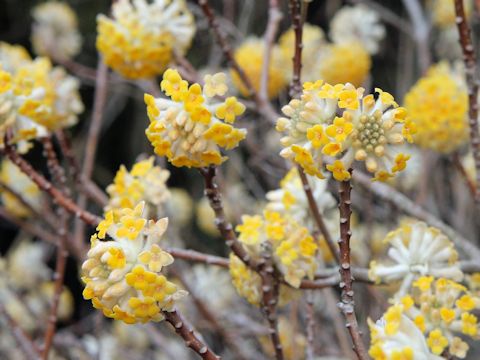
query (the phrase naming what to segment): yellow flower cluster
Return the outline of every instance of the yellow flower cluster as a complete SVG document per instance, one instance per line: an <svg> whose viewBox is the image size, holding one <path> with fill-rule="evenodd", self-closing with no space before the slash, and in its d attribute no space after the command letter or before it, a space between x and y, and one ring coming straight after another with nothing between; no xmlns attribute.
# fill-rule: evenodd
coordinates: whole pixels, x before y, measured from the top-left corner
<svg viewBox="0 0 480 360"><path fill-rule="evenodd" d="M244 70L248 78L257 92L259 91L260 87L263 59L265 50L264 41L261 39L253 37L248 37L234 53L234 57L239 66ZM278 70L287 68L289 63L278 46L274 45L272 49L271 58L268 71L269 79L267 86L267 90L269 98L276 98L279 94L288 85L288 79L286 73ZM233 83L243 96L248 96L248 91L235 70L231 70L231 77Z"/></svg>
<svg viewBox="0 0 480 360"><path fill-rule="evenodd" d="M435 281L433 276L426 276L414 281L412 295L405 295L397 307L401 307L404 314L410 318L427 338L427 343L433 354L440 355L448 347L449 353L459 358L465 358L469 346L459 337L454 335L459 333L466 337L477 338L479 332L477 316L471 312L480 307L480 300L469 292L464 286L451 280L439 278Z"/></svg>
<svg viewBox="0 0 480 360"><path fill-rule="evenodd" d="M31 40L33 48L36 54L40 55L51 56L55 58L68 59L78 54L81 47L81 36L78 30L78 21L75 13L67 3L54 1L49 1L36 6L32 12L33 21Z"/></svg>
<svg viewBox="0 0 480 360"><path fill-rule="evenodd" d="M173 257L161 248L158 244L167 227L168 219L164 218L157 221L151 220L147 221L143 214L144 210L144 203L142 202L133 209L126 208L116 217L112 211L107 212L105 218L97 227L98 232L92 236L90 249L87 255L87 259L82 266L82 279L86 284L83 295L86 300L91 299L94 307L101 310L105 316L131 324L136 322L159 321L163 319L162 311L172 311L176 301L183 297L186 293L182 290L178 290L176 285L168 280L161 272L162 268L169 265L173 262ZM107 235L113 239L106 240Z"/></svg>
<svg viewBox="0 0 480 360"><path fill-rule="evenodd" d="M246 129L237 129L232 126L238 116L244 112L245 106L234 97L229 97L224 100L219 100L216 95L223 96L227 91L225 75L221 73L205 77L205 84L203 88L197 82L189 86L176 70L169 69L165 73L160 87L170 99L157 98L145 93L145 98L150 124L146 131L146 135L153 146L156 154L160 156L166 156L174 166L201 167L213 164L218 165L228 159L220 154L220 147L229 150L238 146L239 142L246 137Z"/></svg>
<svg viewBox="0 0 480 360"><path fill-rule="evenodd" d="M390 232L384 241L390 244L388 254L390 260L384 263L379 263L372 261L370 265L369 277L376 282L384 281L388 283L395 282L401 282L396 298L400 297L408 293L414 280L422 276L429 275L447 278L459 281L463 279L463 274L460 268L458 260L458 255L452 242L442 233L437 228L429 227L423 222L417 221L412 221L404 224L394 231Z"/></svg>
<svg viewBox="0 0 480 360"><path fill-rule="evenodd" d="M107 187L107 192L109 196L109 201L105 209L106 212L113 211L116 216L125 208L133 209L139 202L144 201L145 205L146 218L151 218L158 219L163 212L163 206L170 197L170 193L166 186L166 182L170 175L169 171L154 165L154 156L148 159L140 161L134 164L130 172L122 164L116 175L112 184Z"/></svg>
<svg viewBox="0 0 480 360"><path fill-rule="evenodd" d="M410 318L403 314L403 308L400 304L390 307L385 313L382 318L375 323L368 319L371 338L371 345L369 351L369 355L375 360L442 360L443 358L432 353L428 347L426 339L420 330Z"/></svg>
<svg viewBox="0 0 480 360"><path fill-rule="evenodd" d="M250 216L246 215L242 216L242 223L235 228L240 233L238 238L253 257L259 257L261 254L263 242L269 242L272 248L274 262L277 268L283 275L286 282L294 288L298 288L302 279L305 277L312 279L317 266L315 259L317 249L317 245L314 239L306 228L301 226L294 220L277 212L265 210L263 216L258 215Z"/></svg>
<svg viewBox="0 0 480 360"><path fill-rule="evenodd" d="M35 210L41 211L42 203L42 193L35 183L16 166L8 160L4 159L1 164L0 177L0 182L8 186L18 194ZM6 190L1 189L0 194L1 200L7 211L13 215L23 218L28 217L32 215L29 209L24 206L15 196Z"/></svg>
<svg viewBox="0 0 480 360"><path fill-rule="evenodd" d="M97 17L98 27L97 48L102 55L106 64L125 77L134 79L145 78L150 78L162 73L167 67L172 58L175 51L183 55L189 47L195 32L195 25L193 16L188 9L185 0L155 0L149 4L146 0L135 0L132 5L131 0L119 0L114 3L112 7L113 20L101 14Z"/></svg>
<svg viewBox="0 0 480 360"><path fill-rule="evenodd" d="M320 56L317 75L316 79L320 78L329 83L335 84L340 83L345 83L349 82L355 86L361 86L368 76L371 66L371 59L369 54L361 44L353 42L345 44L331 44L324 48Z"/></svg>
<svg viewBox="0 0 480 360"><path fill-rule="evenodd" d="M20 151L25 152L30 147L26 141L46 135L48 131L71 126L78 121L77 115L83 111L83 106L78 92L79 84L78 80L66 74L62 68L58 67L53 68L48 58L38 58L34 60L26 59L19 64L13 65L14 61L21 57L26 53L16 48L10 48L4 47L5 53L1 55L0 72L0 131L1 143L7 129L12 128L14 135L14 141L21 142ZM4 57L7 66L3 67ZM14 58L8 59L10 53Z"/></svg>
<svg viewBox="0 0 480 360"><path fill-rule="evenodd" d="M408 109L411 117L417 125L418 129L417 133L414 137L414 141L420 146L444 153L450 153L466 143L468 139L468 125L467 118L468 102L466 89L462 81L456 78L446 63L442 63L429 69L425 77L421 78L410 90L405 97L405 105Z"/></svg>
<svg viewBox="0 0 480 360"><path fill-rule="evenodd" d="M372 94L364 95L364 88L356 88L350 84L338 84L333 86L320 80L314 83L309 82L304 84L301 98L293 100L281 109L286 116L278 119L276 131L288 133L281 140L284 149L279 153L284 157L290 159L301 165L307 174L323 178L322 169L325 162L326 169L331 172L336 180L343 181L350 179L349 169L354 160L364 161L368 171L374 174L374 180L385 181L404 169L409 158L407 154L393 151L406 141L412 142L412 135L415 131L415 124L408 118L406 109L398 106L390 94L377 88L376 93L377 98Z"/></svg>

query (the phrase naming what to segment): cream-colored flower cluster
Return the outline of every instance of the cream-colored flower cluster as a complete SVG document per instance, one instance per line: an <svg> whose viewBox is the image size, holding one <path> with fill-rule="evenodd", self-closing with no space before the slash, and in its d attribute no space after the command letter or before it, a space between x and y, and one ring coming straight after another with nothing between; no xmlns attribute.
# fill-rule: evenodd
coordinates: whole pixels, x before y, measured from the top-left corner
<svg viewBox="0 0 480 360"><path fill-rule="evenodd" d="M107 187L107 192L109 196L109 201L105 209L106 212L113 211L115 216L118 216L122 210L126 208L132 209L141 201L145 201L145 216L149 219L153 218L157 220L164 211L165 204L170 198L170 193L166 185L166 182L170 175L169 171L154 165L154 157L135 163L129 172L123 164L116 174L113 183Z"/></svg>
<svg viewBox="0 0 480 360"><path fill-rule="evenodd" d="M155 0L150 3L145 0L119 0L114 3L112 7L113 20L101 14L97 18L98 26L97 48L102 55L106 64L123 76L134 79L143 78L150 78L160 74L164 71L173 58L175 51L181 55L185 53L189 47L195 32L195 26L194 19L184 0Z"/></svg>
<svg viewBox="0 0 480 360"><path fill-rule="evenodd" d="M16 166L8 160L4 159L1 164L0 177L0 182L14 191L35 210L41 211L42 205L42 193L35 183ZM2 203L8 212L18 217L23 218L29 217L33 215L29 209L21 203L14 194L5 189L0 189L0 195Z"/></svg>
<svg viewBox="0 0 480 360"><path fill-rule="evenodd" d="M369 325L371 337L371 345L369 351L369 355L375 360L432 360L441 360L443 358L432 353L428 347L426 339L420 330L410 318L403 314L403 310L401 305L390 307L380 320L374 323L369 319Z"/></svg>
<svg viewBox="0 0 480 360"><path fill-rule="evenodd" d="M20 151L26 152L29 147L28 140L47 135L48 131L68 127L76 124L79 115L83 110L83 105L78 91L79 83L77 79L66 74L63 68L53 67L47 58L37 58L33 60L25 56L26 52L17 47L11 47L3 45L2 50L0 68L0 142L3 142L3 138L7 129L12 128L14 135L13 141L19 142ZM20 63L14 63L21 58Z"/></svg>
<svg viewBox="0 0 480 360"><path fill-rule="evenodd" d="M330 36L333 42L337 44L345 44L360 43L364 49L368 51L372 55L377 53L379 49L379 44L385 36L385 27L380 22L380 18L377 12L366 6L360 3L356 5L342 7L335 15L331 21L330 26Z"/></svg>
<svg viewBox="0 0 480 360"><path fill-rule="evenodd" d="M333 86L327 83L317 81L304 83L301 99L294 99L281 109L287 117L279 118L276 129L287 134L281 140L284 148L281 152L281 156L292 160L301 165L307 174L323 178L322 170L325 163L327 170L331 172L336 180L343 181L350 179L349 169L354 161L364 161L368 171L374 174L374 180L385 181L404 169L410 156L402 153L394 153L394 149L407 141L412 142L412 135L415 131L415 124L408 118L406 109L398 106L392 95L377 88L375 94L364 95L364 88L356 88L350 84L338 84Z"/></svg>
<svg viewBox="0 0 480 360"><path fill-rule="evenodd" d="M421 276L430 276L447 278L459 281L463 279L463 274L460 268L458 260L458 255L451 241L437 229L432 227L428 227L424 222L416 221L409 221L387 235L385 241L389 243L388 255L390 259L385 262L372 261L370 265L369 275L371 279L377 282L383 281L387 283L401 283L400 287L396 295L396 298L403 296L411 290L412 283Z"/></svg>
<svg viewBox="0 0 480 360"><path fill-rule="evenodd" d="M157 221L147 220L143 214L145 205L142 201L133 209L124 208L118 217L111 211L107 212L104 219L97 227L98 232L92 236L90 249L87 255L87 260L82 264L83 279L86 285L83 293L84 299L91 299L94 307L101 310L105 316L131 323L153 321L161 321L164 317L162 311L172 311L176 302L186 294L184 290L178 290L176 285L168 280L162 273L162 269L173 262L173 257L159 246L159 242L167 227L168 221L166 217Z"/></svg>
<svg viewBox="0 0 480 360"><path fill-rule="evenodd" d="M289 285L295 288L299 287L302 279L306 277L313 279L314 273L317 267L316 254L318 247L314 239L306 228L299 225L296 221L277 212L265 210L263 216L258 215L252 216L242 215L242 223L235 228L239 233L238 239L243 245L251 257L259 259L267 243L271 248L274 264ZM247 267L233 253L230 257L230 267L233 283L239 293L253 304L258 305L261 301L261 278L257 273Z"/></svg>
<svg viewBox="0 0 480 360"><path fill-rule="evenodd" d="M75 13L67 3L54 1L49 1L36 6L32 12L33 21L31 40L35 53L39 55L62 59L69 59L76 55L80 52L82 39L78 29L78 21Z"/></svg>
<svg viewBox="0 0 480 360"><path fill-rule="evenodd" d="M20 235L15 241L4 258L0 257L0 302L4 305L7 312L20 326L23 330L29 332L38 331L47 320L54 292L54 283L51 279L52 272L46 264L48 250L42 243L33 241ZM69 319L72 315L74 306L73 297L68 288L64 287L60 295L60 300L56 315L60 321Z"/></svg>
<svg viewBox="0 0 480 360"><path fill-rule="evenodd" d="M422 147L445 153L449 153L456 150L468 141L468 127L467 114L468 106L467 91L463 79L456 75L447 63L440 63L430 68L426 75L418 80L405 96L405 104L412 119L417 124L417 133L414 137L415 143Z"/></svg>
<svg viewBox="0 0 480 360"><path fill-rule="evenodd" d="M203 167L213 164L218 165L225 161L227 157L221 155L220 148L228 150L235 148L246 135L246 129L237 129L232 126L238 116L244 112L245 106L232 96L220 101L217 97L225 95L228 89L225 83L227 77L222 73L205 76L205 86L195 83L189 86L176 70L169 69L165 73L160 87L170 99L157 98L145 93L145 98L150 124L146 132L148 138L154 148L155 153L160 156L166 156L174 166Z"/></svg>

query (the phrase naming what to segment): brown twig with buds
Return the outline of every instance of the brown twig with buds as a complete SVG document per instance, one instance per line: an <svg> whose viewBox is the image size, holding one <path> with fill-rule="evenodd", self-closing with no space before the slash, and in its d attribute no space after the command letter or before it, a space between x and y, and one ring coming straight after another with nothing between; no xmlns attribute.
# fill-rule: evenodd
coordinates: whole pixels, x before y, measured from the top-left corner
<svg viewBox="0 0 480 360"><path fill-rule="evenodd" d="M468 112L470 133L470 142L476 169L476 182L475 201L480 204L480 138L478 120L478 106L477 99L479 87L478 85L476 60L475 51L472 43L471 30L466 17L463 0L455 0L455 4L456 22L458 30L460 44L462 49L465 68L466 81L468 92L469 108Z"/></svg>
<svg viewBox="0 0 480 360"><path fill-rule="evenodd" d="M342 280L340 284L341 292L341 301L338 305L347 320L346 326L349 332L354 346L353 348L359 360L364 360L368 359L368 354L360 334L360 332L354 308L354 302L353 279L351 271L350 250L350 239L352 234L350 229L351 205L351 199L350 195L352 187L349 180L340 182L339 189L339 193L340 201L339 205L340 217L340 238L339 242L340 254L340 274ZM350 169L350 173L353 171Z"/></svg>
<svg viewBox="0 0 480 360"><path fill-rule="evenodd" d="M290 96L293 98L298 98L302 91L301 77L302 61L302 46L303 26L301 10L301 0L290 0L289 5L292 21L292 26L294 31L295 39L293 62L293 75L292 80L290 86Z"/></svg>
<svg viewBox="0 0 480 360"><path fill-rule="evenodd" d="M174 328L177 334L182 337L187 347L191 348L194 352L198 354L202 359L207 360L219 360L220 358L201 340L198 337L178 312L175 310L170 312L166 311L163 312L166 321L170 323Z"/></svg>

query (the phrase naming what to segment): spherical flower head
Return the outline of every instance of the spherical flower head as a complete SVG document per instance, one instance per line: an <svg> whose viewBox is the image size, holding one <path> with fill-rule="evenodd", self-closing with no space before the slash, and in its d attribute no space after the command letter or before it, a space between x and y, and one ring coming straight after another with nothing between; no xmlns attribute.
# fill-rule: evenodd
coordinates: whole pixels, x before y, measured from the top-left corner
<svg viewBox="0 0 480 360"><path fill-rule="evenodd" d="M437 228L429 227L423 222L417 221L412 221L404 224L396 230L389 233L385 240L390 246L387 253L390 259L384 262L371 261L369 275L371 279L378 282L383 281L388 283L393 282L401 282L400 287L395 297L397 299L406 294L415 280L422 276L427 276L444 277L458 281L462 280L463 275L458 262L458 255L451 241L442 233Z"/></svg>
<svg viewBox="0 0 480 360"><path fill-rule="evenodd" d="M312 280L317 267L316 254L318 247L314 239L306 228L301 226L291 218L276 212L265 210L263 216L258 215L252 216L246 215L242 216L242 223L235 228L239 233L238 240L242 243L252 257L259 257L266 242L270 244L273 254L273 260L276 267L284 277L286 282L291 286L295 288L299 288L302 278L307 277Z"/></svg>
<svg viewBox="0 0 480 360"><path fill-rule="evenodd" d="M112 211L118 216L122 209L127 208L133 209L139 202L144 201L145 205L146 218L159 218L162 213L164 213L166 203L170 198L170 193L166 186L166 182L170 176L170 172L154 165L154 157L149 158L135 163L130 172L122 165L115 176L113 184L107 186L107 192L109 196L109 202L105 208L105 212Z"/></svg>
<svg viewBox="0 0 480 360"><path fill-rule="evenodd" d="M311 216L308 200L305 194L302 182L299 176L297 168L293 167L284 177L280 183L280 188L268 192L266 195L268 202L266 209L272 211L281 213L284 217L291 217L301 225L307 227L310 231L314 231L315 225ZM322 180L312 176L307 175L312 193L321 214L325 216L326 213L336 208L336 201L327 189L328 184L326 180Z"/></svg>
<svg viewBox="0 0 480 360"><path fill-rule="evenodd" d="M379 43L385 36L385 27L380 23L380 19L377 13L370 8L362 4L358 4L353 6L344 6L337 12L331 21L330 26L330 36L334 43L339 44L360 43L369 53L373 55L377 53L379 49Z"/></svg>
<svg viewBox="0 0 480 360"><path fill-rule="evenodd" d="M385 181L404 169L409 158L408 154L394 152L395 148L406 141L412 141L411 135L415 130L414 124L408 119L406 109L398 106L390 94L376 88L376 100L373 94L364 95L364 88L356 88L350 84L338 84L334 86L320 81L313 83L305 83L301 99L294 99L281 109L286 116L278 120L276 130L287 134L281 139L282 147L281 156L292 160L301 165L307 174L321 178L325 177L322 173L324 163L326 163L326 169L331 172L336 180L343 181L350 179L349 169L354 160L364 161L368 171L374 174L373 180Z"/></svg>
<svg viewBox="0 0 480 360"><path fill-rule="evenodd" d="M232 253L230 256L229 268L233 286L239 295L244 298L251 304L259 307L262 302L262 281L259 274L245 265L239 258ZM279 306L283 306L300 296L301 292L300 292L288 286L281 284L279 288Z"/></svg>
<svg viewBox="0 0 480 360"><path fill-rule="evenodd" d="M368 76L371 66L371 57L363 45L357 42L349 42L351 43L332 44L325 46L320 55L317 65L316 78L320 78L329 83L333 84L346 83L350 83L356 86L362 85Z"/></svg>
<svg viewBox="0 0 480 360"><path fill-rule="evenodd" d="M434 25L442 28L446 28L450 27L455 26L455 21L456 17L454 0L429 0L429 8L432 12L432 18ZM464 7L467 18L471 16L473 12L473 7L474 5L472 0L463 0Z"/></svg>
<svg viewBox="0 0 480 360"><path fill-rule="evenodd" d="M459 358L465 358L469 347L458 335L478 339L478 318L471 312L480 307L480 300L470 292L462 285L446 278L440 278L436 280L431 275L418 278L414 283L410 294L403 297L397 306L403 308L403 313L410 318L427 338L427 343L432 353L440 356L447 348L449 353Z"/></svg>
<svg viewBox="0 0 480 360"><path fill-rule="evenodd" d="M462 81L457 79L445 62L431 68L425 77L421 78L410 90L405 97L405 105L409 110L410 115L417 125L417 133L414 137L415 143L422 147L445 153L449 153L457 149L466 143L468 139L468 123L467 118L468 102L466 89Z"/></svg>
<svg viewBox="0 0 480 360"><path fill-rule="evenodd" d="M1 164L0 175L0 182L6 185L18 194L34 209L40 212L42 208L43 197L41 192L37 185L15 165L8 160L4 159ZM6 189L1 189L0 194L1 200L7 211L16 217L27 218L33 215L30 210L14 195Z"/></svg>
<svg viewBox="0 0 480 360"><path fill-rule="evenodd" d="M47 135L49 131L65 128L74 125L78 119L78 114L83 111L83 105L78 92L79 84L78 80L70 76L60 67L53 68L48 58L38 58L32 61L25 62L11 73L3 70L0 63L0 132L2 145L5 132L10 127L13 132L13 142L19 143L19 152L25 152L30 148L29 140Z"/></svg>
<svg viewBox="0 0 480 360"><path fill-rule="evenodd" d="M403 308L400 304L390 307L383 316L375 323L368 318L371 337L371 343L369 351L369 355L375 360L380 360L389 359L394 360L398 359L419 360L441 360L443 358L432 353L427 344L427 340L423 334L411 319L406 316L403 312Z"/></svg>
<svg viewBox="0 0 480 360"><path fill-rule="evenodd" d="M119 216L115 216L112 211L106 213L105 218L97 227L98 232L92 236L91 247L87 255L87 259L82 266L82 279L86 284L83 294L84 298L92 301L94 307L103 311L104 315L128 323L159 321L163 319L162 311L172 311L175 303L186 294L184 290L178 290L176 285L168 280L162 273L162 268L169 265L173 262L173 257L159 246L159 242L167 227L168 221L166 217L157 221L151 220L147 221L143 214L145 205L142 201L133 209L124 209Z"/></svg>
<svg viewBox="0 0 480 360"><path fill-rule="evenodd" d="M326 43L324 32L320 27L306 23L303 25L302 42L302 67L301 78L305 81L314 81L317 77L316 68L319 55ZM279 40L279 45L284 57L289 62L285 62L286 67L285 70L289 76L289 81L293 75L291 60L293 58L295 49L295 37L294 30L291 28L282 34Z"/></svg>
<svg viewBox="0 0 480 360"><path fill-rule="evenodd" d="M249 37L235 50L234 57L239 66L243 69L246 75L254 88L258 93L260 86L263 60L265 51L264 40L253 37ZM272 46L271 59L268 70L269 80L267 86L267 92L270 99L276 98L286 87L288 83L288 79L287 72L283 71L279 71L279 69L286 69L289 63L278 46L276 45ZM240 92L244 96L249 96L248 90L243 83L236 71L232 69L231 74L232 81L234 85Z"/></svg>
<svg viewBox="0 0 480 360"><path fill-rule="evenodd" d="M197 83L189 86L176 70L169 69L165 73L160 87L170 99L157 98L145 93L145 101L150 122L150 126L146 129L146 135L152 144L157 155L166 157L174 166L201 167L212 165L219 165L228 158L221 154L220 149L230 150L238 146L239 142L246 137L246 129L237 129L231 125L245 110L245 106L234 97L228 97L224 100L209 96L222 87L219 82L223 77L216 77L214 85L208 81L208 92ZM216 90L212 90L212 85Z"/></svg>
<svg viewBox="0 0 480 360"><path fill-rule="evenodd" d="M35 53L39 55L50 56L55 58L68 59L76 55L80 52L82 39L78 29L78 21L75 13L71 7L66 3L54 1L49 1L36 6L32 12L33 21L31 40Z"/></svg>
<svg viewBox="0 0 480 360"><path fill-rule="evenodd" d="M102 55L106 64L125 77L135 79L150 78L162 73L173 58L174 51L183 55L189 47L195 32L195 26L194 19L184 0L154 0L150 3L145 0L118 0L112 6L113 20L103 15L98 16L97 21L98 27L97 48Z"/></svg>
<svg viewBox="0 0 480 360"><path fill-rule="evenodd" d="M14 73L20 66L31 61L31 58L28 52L23 46L17 45L12 45L4 42L0 42L0 63L3 70L10 73Z"/></svg>

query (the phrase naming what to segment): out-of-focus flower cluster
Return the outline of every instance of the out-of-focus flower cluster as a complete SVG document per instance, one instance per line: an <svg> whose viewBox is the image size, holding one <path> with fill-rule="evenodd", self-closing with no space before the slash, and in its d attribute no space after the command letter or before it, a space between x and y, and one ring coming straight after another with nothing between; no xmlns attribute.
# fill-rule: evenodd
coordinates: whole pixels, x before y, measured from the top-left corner
<svg viewBox="0 0 480 360"><path fill-rule="evenodd" d="M163 319L162 311L172 311L176 302L185 295L185 291L179 289L161 273L163 267L170 265L173 261L173 257L159 246L159 242L167 227L168 221L165 217L157 221L147 220L143 214L144 210L144 201L132 209L125 208L116 217L112 211L107 212L104 219L97 227L98 232L92 236L90 249L87 255L87 260L82 264L83 279L86 285L83 293L84 299L91 299L94 307L101 310L105 316L131 323L153 321L159 321Z"/></svg>
<svg viewBox="0 0 480 360"><path fill-rule="evenodd" d="M462 79L455 75L446 62L430 68L425 77L421 78L410 90L405 97L405 106L408 110L411 117L417 126L417 132L414 137L414 142L420 146L444 153L450 153L466 143L468 136L467 109L468 105L466 88Z"/></svg>
<svg viewBox="0 0 480 360"><path fill-rule="evenodd" d="M362 5L356 5L343 8L335 14L330 23L330 44L326 39L323 31L320 27L306 23L303 25L302 48L302 81L313 81L320 79L330 83L351 83L356 86L362 85L369 73L371 66L371 56L378 52L380 42L385 35L385 30L376 12ZM294 30L290 29L280 36L278 44L273 44L269 71L268 94L269 98L275 98L283 91L293 76L291 63L294 53L295 41ZM265 54L265 42L260 39L250 37L242 43L235 52L235 59L244 71L256 90L260 90L260 85L263 59ZM247 95L247 90L236 72L232 70L232 78L235 85L243 95ZM274 71L278 69L283 69L283 71Z"/></svg>
<svg viewBox="0 0 480 360"><path fill-rule="evenodd" d="M57 59L68 59L73 57L80 52L82 40L78 28L78 20L74 11L65 2L49 1L35 7L32 12L33 19L31 40L33 48L36 54L43 56L50 56Z"/></svg>
<svg viewBox="0 0 480 360"><path fill-rule="evenodd" d="M300 164L307 174L323 178L322 170L324 165L337 181L350 180L349 170L354 160L365 162L366 169L374 175L374 180L384 181L405 169L410 155L393 151L406 140L411 142L416 126L407 115L407 110L396 103L392 95L376 88L376 97L372 94L364 95L364 88L356 88L350 84L342 84L332 85L318 81L314 83L308 82L304 84L301 98L293 100L281 110L287 117L280 118L277 123L277 130L287 134L281 139L283 148L281 155Z"/></svg>
<svg viewBox="0 0 480 360"><path fill-rule="evenodd" d="M150 124L146 132L148 138L154 148L155 153L160 156L166 156L174 166L203 167L214 164L218 165L228 159L220 153L220 147L229 150L235 148L246 135L246 129L237 129L231 125L245 111L245 106L234 97L229 97L224 100L219 100L218 96L224 96L228 89L225 83L226 79L223 73L205 76L205 83L203 87L197 83L190 85L184 80L176 70L169 69L165 73L160 87L170 99L157 98L145 93L145 98Z"/></svg>
<svg viewBox="0 0 480 360"><path fill-rule="evenodd" d="M123 76L134 79L143 78L150 78L162 73L173 59L175 51L181 56L187 51L195 33L195 26L194 19L184 0L171 1L167 0L155 0L151 2L144 0L119 0L112 5L112 19L102 15L97 16L98 26L97 48L103 56L105 63Z"/></svg>
<svg viewBox="0 0 480 360"><path fill-rule="evenodd" d="M13 132L13 141L19 143L20 151L26 152L30 146L28 141L45 135L50 131L65 128L76 124L79 115L83 110L83 104L78 93L79 83L77 79L67 74L62 67L53 67L49 59L40 57L32 60L24 49L18 46L14 46L4 43L0 43L0 141L3 145L3 137L9 127Z"/></svg>

